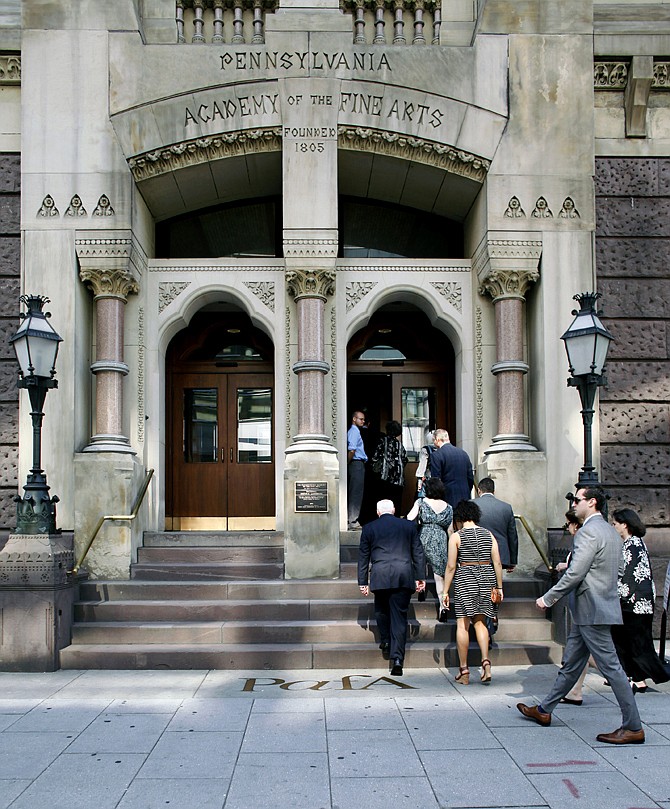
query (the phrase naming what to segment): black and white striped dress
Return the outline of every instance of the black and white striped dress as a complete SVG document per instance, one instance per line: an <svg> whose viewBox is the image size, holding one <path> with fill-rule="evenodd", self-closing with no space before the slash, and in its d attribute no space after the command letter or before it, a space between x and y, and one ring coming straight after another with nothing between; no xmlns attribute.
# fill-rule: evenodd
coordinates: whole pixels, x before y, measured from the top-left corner
<svg viewBox="0 0 670 809"><path fill-rule="evenodd" d="M472 528L462 528L459 532L460 540L454 584L454 603L456 617L470 617L480 614L494 618L494 608L491 599L491 591L497 584L496 576L491 559L492 537L489 531L479 526ZM466 563L488 562L488 564L477 565Z"/></svg>

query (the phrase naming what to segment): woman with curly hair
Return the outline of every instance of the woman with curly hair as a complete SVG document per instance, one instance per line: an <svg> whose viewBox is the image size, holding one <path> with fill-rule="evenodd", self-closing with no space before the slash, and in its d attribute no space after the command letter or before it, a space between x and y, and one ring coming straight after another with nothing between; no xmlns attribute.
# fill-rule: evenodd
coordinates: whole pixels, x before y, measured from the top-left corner
<svg viewBox="0 0 670 809"><path fill-rule="evenodd" d="M652 629L655 590L648 551L643 540L646 529L636 511L626 508L613 512L613 525L623 542L622 549L625 570L618 580L618 591L622 608L623 625L612 625L612 634L616 650L623 668L631 680L634 693L643 693L647 691L646 677L657 683L667 682L670 678L653 646Z"/></svg>
<svg viewBox="0 0 670 809"><path fill-rule="evenodd" d="M454 581L454 601L457 624L456 640L459 659L459 673L455 680L463 685L468 685L470 672L467 663L467 656L469 644L469 627L472 620L482 659L481 681L488 684L491 680L491 662L488 657L489 637L486 619L494 617L494 608L492 600L492 591L497 590L501 602L503 597L502 582L502 567L496 539L491 533L477 524L482 517L478 505L471 501L461 500L454 509L454 524L457 530L449 540L448 558L444 584L443 604L449 608L449 588Z"/></svg>

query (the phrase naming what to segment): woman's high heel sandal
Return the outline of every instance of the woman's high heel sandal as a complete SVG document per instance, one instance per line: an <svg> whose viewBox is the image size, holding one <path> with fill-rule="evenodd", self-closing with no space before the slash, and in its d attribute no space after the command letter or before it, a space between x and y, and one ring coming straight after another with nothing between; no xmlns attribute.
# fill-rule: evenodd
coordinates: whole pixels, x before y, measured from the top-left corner
<svg viewBox="0 0 670 809"><path fill-rule="evenodd" d="M470 672L468 667L459 667L459 674L455 677L455 681L456 681L463 685L469 685L469 678Z"/></svg>
<svg viewBox="0 0 670 809"><path fill-rule="evenodd" d="M492 678L491 671L491 661L488 659L484 659L481 664L482 666L481 681L484 683L490 683Z"/></svg>

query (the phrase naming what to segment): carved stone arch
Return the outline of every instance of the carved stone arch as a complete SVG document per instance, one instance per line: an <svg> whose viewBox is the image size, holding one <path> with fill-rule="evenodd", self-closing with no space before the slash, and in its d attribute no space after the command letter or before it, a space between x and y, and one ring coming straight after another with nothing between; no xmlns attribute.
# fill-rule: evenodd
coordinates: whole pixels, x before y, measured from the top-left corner
<svg viewBox="0 0 670 809"><path fill-rule="evenodd" d="M198 286L192 284L193 289L189 288L182 294L179 308L158 325L158 335L160 351L163 356L170 342L177 333L188 326L196 313L209 304L225 300L237 306L250 317L253 324L267 335L276 346L278 340L283 339L283 335L277 335L273 316L271 312L265 313L260 308L255 309L252 305L253 293L246 288L244 292L231 286L220 284L213 284L206 286Z"/></svg>

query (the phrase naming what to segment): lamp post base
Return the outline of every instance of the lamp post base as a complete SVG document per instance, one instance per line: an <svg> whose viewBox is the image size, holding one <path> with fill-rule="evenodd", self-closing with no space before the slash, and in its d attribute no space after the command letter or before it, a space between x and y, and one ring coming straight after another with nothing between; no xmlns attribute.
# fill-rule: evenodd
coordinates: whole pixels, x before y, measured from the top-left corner
<svg viewBox="0 0 670 809"><path fill-rule="evenodd" d="M76 595L76 578L66 574L74 565L73 538L72 533L55 535L37 534L15 534L10 535L0 554L0 613L3 617L3 629L1 647L2 669L8 671L54 671L60 667L59 650L70 644L73 607Z"/></svg>

